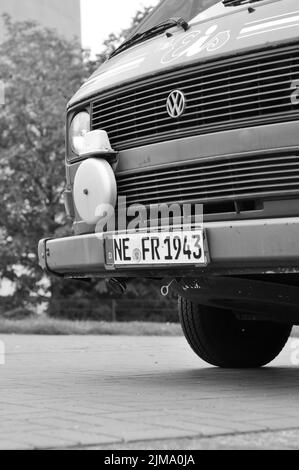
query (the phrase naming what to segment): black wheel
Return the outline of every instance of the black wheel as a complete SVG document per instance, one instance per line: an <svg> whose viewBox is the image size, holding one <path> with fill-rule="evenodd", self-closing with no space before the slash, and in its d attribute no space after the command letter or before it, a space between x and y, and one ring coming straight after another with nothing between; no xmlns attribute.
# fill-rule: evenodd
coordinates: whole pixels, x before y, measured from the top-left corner
<svg viewBox="0 0 299 470"><path fill-rule="evenodd" d="M186 338L194 352L202 359L212 365L225 368L255 368L264 366L273 360L281 351L285 345L290 335L292 329L292 325L288 324L277 323L269 321L246 321L238 319L233 311L198 305L186 299L179 297L179 314L182 327Z"/></svg>

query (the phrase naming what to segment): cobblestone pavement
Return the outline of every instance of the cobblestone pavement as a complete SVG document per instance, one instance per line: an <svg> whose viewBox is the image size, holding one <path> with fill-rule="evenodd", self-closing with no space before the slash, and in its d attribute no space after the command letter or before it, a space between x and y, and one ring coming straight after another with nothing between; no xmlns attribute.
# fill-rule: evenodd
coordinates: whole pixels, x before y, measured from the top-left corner
<svg viewBox="0 0 299 470"><path fill-rule="evenodd" d="M297 356L293 347L298 347L298 339L290 341L281 355L270 367L259 370L240 371L224 370L210 367L198 359L186 344L184 338L72 337L0 336L6 347L6 365L0 365L0 449L65 448L148 448L156 442L160 448L192 448L259 447L299 448L299 366L292 365Z"/></svg>

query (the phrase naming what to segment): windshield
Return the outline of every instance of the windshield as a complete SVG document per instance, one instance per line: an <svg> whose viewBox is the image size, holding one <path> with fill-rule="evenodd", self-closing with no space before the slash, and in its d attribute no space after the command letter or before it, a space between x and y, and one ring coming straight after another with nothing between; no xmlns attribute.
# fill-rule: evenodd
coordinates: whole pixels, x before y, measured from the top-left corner
<svg viewBox="0 0 299 470"><path fill-rule="evenodd" d="M198 15L203 11L219 2L219 0L163 0L159 6L155 8L153 12L149 16L140 26L133 34L139 33L138 34L142 33L159 24L167 20L172 17L181 17L188 21L189 21Z"/></svg>

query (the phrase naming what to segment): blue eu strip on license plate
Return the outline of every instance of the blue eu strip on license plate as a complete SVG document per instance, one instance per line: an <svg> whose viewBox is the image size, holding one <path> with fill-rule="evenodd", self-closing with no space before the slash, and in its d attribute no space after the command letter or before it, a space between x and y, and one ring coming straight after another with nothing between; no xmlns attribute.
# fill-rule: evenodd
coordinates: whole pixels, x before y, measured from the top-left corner
<svg viewBox="0 0 299 470"><path fill-rule="evenodd" d="M122 234L116 234L106 238L106 264L112 266L118 267L133 266L142 266L191 265L207 265L207 252L205 248L204 230L198 230L167 232Z"/></svg>

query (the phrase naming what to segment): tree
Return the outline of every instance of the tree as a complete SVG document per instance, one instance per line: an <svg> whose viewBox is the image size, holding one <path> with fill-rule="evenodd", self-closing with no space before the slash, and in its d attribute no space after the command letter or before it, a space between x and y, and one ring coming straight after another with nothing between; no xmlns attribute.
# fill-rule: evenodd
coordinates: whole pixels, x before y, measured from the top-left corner
<svg viewBox="0 0 299 470"><path fill-rule="evenodd" d="M120 33L111 33L103 43L104 48L102 52L97 55L96 60L92 61L89 60L90 73L92 72L101 64L106 61L109 57L116 49L122 43L132 35L136 29L141 23L151 12L153 8L151 5L140 10L138 10L132 19L129 27L121 30Z"/></svg>
<svg viewBox="0 0 299 470"><path fill-rule="evenodd" d="M52 278L42 290L40 286L45 277L38 265L37 254L37 245L40 238L64 236L71 233L71 224L66 220L62 196L65 186L64 156L65 152L65 112L67 102L89 75L137 26L150 11L149 7L135 15L129 28L122 31L120 37L111 34L105 42L105 53L95 61L91 61L88 52L82 51L78 43L64 39L51 30L43 28L35 22L13 22L5 15L6 40L0 47L0 81L5 83L5 105L0 108L0 279L8 278L15 286L15 292L11 304L12 308L30 305L41 292L51 296L53 306L62 296L70 299L85 298L92 303L104 296L111 298L102 282L94 281L90 284L84 284ZM148 283L138 281L135 285L130 287L130 297L153 295L155 288Z"/></svg>
<svg viewBox="0 0 299 470"><path fill-rule="evenodd" d="M5 105L0 107L0 191L1 195L0 214L0 277L10 279L16 286L16 297L18 305L38 291L38 283L43 277L37 262L37 244L40 238L67 233L70 228L65 218L62 199L65 183L64 156L65 128L65 115L66 103L83 81L85 72L82 62L82 56L79 44L64 39L51 30L42 28L36 22L13 22L5 15L6 40L0 47L0 79L5 85Z"/></svg>

